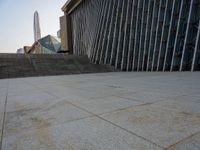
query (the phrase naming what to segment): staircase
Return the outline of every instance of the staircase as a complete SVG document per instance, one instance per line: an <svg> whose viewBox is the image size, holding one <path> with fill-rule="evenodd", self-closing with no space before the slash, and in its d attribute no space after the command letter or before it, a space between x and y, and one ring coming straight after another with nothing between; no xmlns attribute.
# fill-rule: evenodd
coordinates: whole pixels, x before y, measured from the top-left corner
<svg viewBox="0 0 200 150"><path fill-rule="evenodd" d="M80 74L85 73L92 73L111 72L116 70L112 67L108 65L100 65L92 64L88 58L87 56L77 56L65 54L33 54L29 55L19 54L0 54L0 79L6 78L27 77L37 76L58 75Z"/></svg>

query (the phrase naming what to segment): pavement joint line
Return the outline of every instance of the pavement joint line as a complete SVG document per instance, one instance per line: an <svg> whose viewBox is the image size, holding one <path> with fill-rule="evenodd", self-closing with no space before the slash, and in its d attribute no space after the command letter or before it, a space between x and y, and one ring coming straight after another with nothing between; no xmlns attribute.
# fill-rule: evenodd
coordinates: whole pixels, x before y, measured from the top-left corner
<svg viewBox="0 0 200 150"><path fill-rule="evenodd" d="M194 133L190 135L185 138L182 139L175 143L171 145L166 148L163 149L165 150L170 150L172 147L177 145L185 141L186 140L187 140L199 134L200 134L200 130L199 132Z"/></svg>
<svg viewBox="0 0 200 150"><path fill-rule="evenodd" d="M84 111L98 118L110 124L123 130L133 135L146 141L153 144L153 145L157 146L162 149L163 149L165 148L161 146L148 139L146 139L146 138L139 135L120 126L104 118L89 111L88 110L78 106L68 101L66 102L68 103L79 109ZM50 93L42 88L38 87L39 86L33 85L33 84L27 81L28 83L32 84L32 86L36 87L40 89L44 92L52 96L56 97L60 99L61 98L56 95L51 93Z"/></svg>
<svg viewBox="0 0 200 150"><path fill-rule="evenodd" d="M143 137L139 135L137 135L137 134L122 127L104 118L98 115L91 112L84 108L80 107L76 105L71 102L67 101L67 103L68 103L79 109L84 111L92 115L94 116L92 117L96 117L102 120L103 120L108 123L113 125L114 126L119 128L131 134L144 140L148 142L153 144L153 145L157 146L162 149L163 149L165 148L161 146ZM59 97L53 94L46 91L43 92L45 92L52 95L53 96L57 97L58 99Z"/></svg>
<svg viewBox="0 0 200 150"><path fill-rule="evenodd" d="M151 105L155 103L143 103L145 104L133 105L127 107L121 108L111 111L98 114L95 114L100 116L102 115L111 114L109 113L114 113L128 109L135 107L139 107L142 106L140 107L147 105ZM68 102L69 102L69 101L68 100Z"/></svg>
<svg viewBox="0 0 200 150"><path fill-rule="evenodd" d="M68 100L67 103L68 103L79 109L84 111L92 115L94 116L92 117L96 117L110 124L123 130L135 136L148 142L162 149L163 149L165 148L148 139L137 134L122 127L104 118L89 111L70 102ZM45 90L37 86L32 84L34 86L40 89L44 92L45 92L50 95L51 95L60 99L60 97L58 97L58 96L48 92L48 91Z"/></svg>
<svg viewBox="0 0 200 150"><path fill-rule="evenodd" d="M37 85L30 83L32 82L24 81L26 82L32 85L32 86L37 88L38 89L39 89L44 92L56 98L63 99L63 97L59 97L53 94L48 91L47 91L42 88L37 86ZM92 97L88 98L88 100L95 99L93 98L98 99L109 97L115 96L113 95L107 95L105 96ZM74 86L68 86L71 88L77 90L82 90L85 91L83 89L72 87ZM95 93L94 91L93 93Z"/></svg>
<svg viewBox="0 0 200 150"><path fill-rule="evenodd" d="M3 145L4 131L5 125L6 115L6 111L8 96L8 92L9 84L9 80L7 80L7 87L5 100L4 107L3 120L2 124L1 137L0 146L0 150L2 150Z"/></svg>
<svg viewBox="0 0 200 150"><path fill-rule="evenodd" d="M178 145L193 137L194 136L195 136L200 133L198 130L197 133L192 134L184 138L183 136L183 139L177 140L179 142L174 141L174 145L173 142L171 145L164 147L166 146L161 147L162 145L160 146L156 144L156 146L158 146L164 150L169 150L178 144ZM131 133L133 131L130 131L125 128L126 129L123 129L123 125L121 128L120 123L118 126L118 123L116 124L109 120L106 120L106 118L102 116L100 115L102 114L94 114L93 118L94 116L95 118L95 116L102 120L103 120L115 126L116 126L116 125L122 129L126 131L127 130L127 132ZM44 88L45 87L37 87L35 84L34 86L36 87L42 90L42 91L47 93L55 97L55 96L60 99L63 97L61 96L58 95L57 97L56 93L54 96L54 93L52 93ZM86 107L86 110L85 108L81 106L79 108L79 104L77 107L76 104L77 103L70 102L65 99L67 102L68 103L78 108L91 114L93 114L93 113L88 111ZM35 82L33 80L33 82L31 81L26 81L27 83L32 84ZM152 143L149 139L146 140L145 138L146 142L147 140L151 142ZM146 137L140 137L143 139ZM136 135L138 138L137 132ZM135 135L134 131L133 134ZM176 95L179 96L181 95ZM126 109L128 108L123 108ZM187 96L186 94L185 96ZM64 96L63 99L64 100ZM123 96L122 98L124 98ZM131 100L130 98L129 100ZM154 142L153 144L155 144ZM53 84L52 85L53 87ZM184 97L184 94L183 95Z"/></svg>
<svg viewBox="0 0 200 150"><path fill-rule="evenodd" d="M82 120L94 117L96 116L86 116L88 117L84 117L77 119L75 119L63 122L64 123L59 123L52 125L52 127L56 127L66 124L73 122ZM33 130L29 130L31 129L29 127L25 128L22 128L22 130L25 130L26 133L34 132L36 131L32 131L35 130L40 129L44 129L48 127L41 127L43 126L35 128ZM21 132L23 133L23 131L20 131Z"/></svg>
<svg viewBox="0 0 200 150"><path fill-rule="evenodd" d="M153 102L150 102L148 103L148 102L141 101L136 99L127 98L122 96L115 96L116 97L122 98L127 100L130 100L130 101L140 102L143 103L143 104L138 105L139 107L140 105L148 105L148 104L150 105L155 103L160 102L165 100L157 100ZM114 95L113 95L114 96Z"/></svg>
<svg viewBox="0 0 200 150"><path fill-rule="evenodd" d="M159 100L151 103L147 103L143 102L143 104L133 105L123 108L120 109L120 108L116 110L111 111L99 114L98 115L102 115L111 113L120 111L128 109L134 107L140 106L151 105L158 102L162 101L164 100ZM37 87L38 86L32 84L33 86L38 88L42 90L44 92L56 98L63 100L65 100L69 103L74 106L76 104L74 104L69 101L67 101L67 100L60 97L49 92L50 91L43 90L43 88ZM96 99L100 99L108 97L111 97L115 95L112 95L110 96L97 97ZM126 98L123 98L128 100L131 101L136 101L131 99ZM90 100L94 98L92 98L87 99ZM142 102L138 100L139 101L135 100L138 102ZM120 97L118 98L122 98L124 97ZM119 96L114 96L117 97ZM93 114L92 111L91 113ZM98 114L94 114L96 115ZM77 120L79 120L78 118Z"/></svg>
<svg viewBox="0 0 200 150"><path fill-rule="evenodd" d="M155 143L148 139L137 134L133 132L118 125L104 118L89 111L88 110L78 106L70 102L67 102L72 105L73 105L73 106L78 108L93 115L94 116L110 124L123 130L133 135L146 141L153 144L153 145L157 146L162 149L163 149L165 148Z"/></svg>

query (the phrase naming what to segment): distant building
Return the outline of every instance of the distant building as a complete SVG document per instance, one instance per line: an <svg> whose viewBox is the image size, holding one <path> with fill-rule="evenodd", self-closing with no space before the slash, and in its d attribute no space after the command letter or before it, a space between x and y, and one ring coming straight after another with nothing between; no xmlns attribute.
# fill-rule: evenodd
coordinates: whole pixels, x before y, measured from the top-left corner
<svg viewBox="0 0 200 150"><path fill-rule="evenodd" d="M62 48L67 50L76 55L88 55L92 62L99 64L109 64L120 70L127 71L200 71L200 0L68 0L62 9L64 13L64 16L60 18L61 30L61 36Z"/></svg>
<svg viewBox="0 0 200 150"><path fill-rule="evenodd" d="M24 46L24 50L25 54L28 54L31 48L30 46Z"/></svg>
<svg viewBox="0 0 200 150"><path fill-rule="evenodd" d="M60 38L61 38L60 31L61 33L60 29L58 32L57 30L57 37Z"/></svg>
<svg viewBox="0 0 200 150"><path fill-rule="evenodd" d="M24 54L24 49L23 48L19 48L18 50L17 48L17 54Z"/></svg>
<svg viewBox="0 0 200 150"><path fill-rule="evenodd" d="M33 44L28 53L39 54L50 54L59 53L60 51L61 43L59 38L49 35L47 36L46 36L40 39Z"/></svg>
<svg viewBox="0 0 200 150"><path fill-rule="evenodd" d="M35 11L34 16L34 41L36 41L40 39L41 37L40 23L39 20L39 15L37 11Z"/></svg>

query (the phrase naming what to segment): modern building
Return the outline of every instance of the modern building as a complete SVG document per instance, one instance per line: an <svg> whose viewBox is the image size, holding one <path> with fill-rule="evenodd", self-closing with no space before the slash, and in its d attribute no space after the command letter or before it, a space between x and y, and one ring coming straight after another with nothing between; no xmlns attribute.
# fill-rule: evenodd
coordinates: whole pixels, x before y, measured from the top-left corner
<svg viewBox="0 0 200 150"><path fill-rule="evenodd" d="M30 49L28 53L39 54L52 54L59 53L60 51L61 43L59 38L49 35L48 35L44 37L35 42Z"/></svg>
<svg viewBox="0 0 200 150"><path fill-rule="evenodd" d="M40 39L41 37L40 23L39 20L39 15L37 11L35 11L34 16L34 41L36 41Z"/></svg>
<svg viewBox="0 0 200 150"><path fill-rule="evenodd" d="M24 50L25 54L28 54L31 48L30 46L24 46Z"/></svg>
<svg viewBox="0 0 200 150"><path fill-rule="evenodd" d="M24 54L25 53L23 48L19 48L18 50L17 48L17 54Z"/></svg>
<svg viewBox="0 0 200 150"><path fill-rule="evenodd" d="M75 55L83 55L87 54L94 63L109 64L114 66L119 69L126 71L195 71L200 70L200 0L68 0L62 9L64 12L64 16L60 18L61 24L61 45Z"/></svg>
<svg viewBox="0 0 200 150"><path fill-rule="evenodd" d="M28 54L30 50L31 47L29 46L25 46L22 48L17 49L17 53L20 54Z"/></svg>
<svg viewBox="0 0 200 150"><path fill-rule="evenodd" d="M57 38L61 38L60 31L59 29L57 32Z"/></svg>

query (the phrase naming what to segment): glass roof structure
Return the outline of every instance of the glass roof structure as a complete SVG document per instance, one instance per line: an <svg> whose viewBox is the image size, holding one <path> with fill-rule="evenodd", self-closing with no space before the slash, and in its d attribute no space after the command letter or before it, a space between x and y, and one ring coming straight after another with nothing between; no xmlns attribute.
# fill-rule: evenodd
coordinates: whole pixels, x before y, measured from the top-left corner
<svg viewBox="0 0 200 150"><path fill-rule="evenodd" d="M44 54L51 53L58 53L60 51L61 43L60 39L56 37L49 35L47 36L46 36L42 38L35 42L31 48L29 53L43 54L44 52Z"/></svg>

